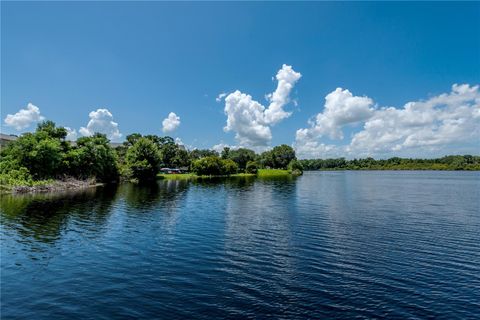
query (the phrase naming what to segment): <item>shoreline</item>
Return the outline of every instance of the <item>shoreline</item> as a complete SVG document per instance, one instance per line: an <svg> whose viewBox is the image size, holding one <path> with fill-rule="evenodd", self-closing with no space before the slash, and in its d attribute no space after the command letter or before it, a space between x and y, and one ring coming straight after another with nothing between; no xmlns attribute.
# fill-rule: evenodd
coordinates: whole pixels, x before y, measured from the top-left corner
<svg viewBox="0 0 480 320"><path fill-rule="evenodd" d="M327 171L447 171L458 172L465 171L467 172L480 171L480 169L450 169L428 168L360 168L356 169L350 168L323 168L321 169L305 169L304 172Z"/></svg>
<svg viewBox="0 0 480 320"><path fill-rule="evenodd" d="M296 171L298 172L282 169L259 169L257 173L239 173L228 175L197 175L192 173L174 174L158 174L157 177L161 179L172 180L187 180L202 179L225 178L252 177L262 178L275 177L298 176L303 173Z"/></svg>
<svg viewBox="0 0 480 320"><path fill-rule="evenodd" d="M7 186L8 190L2 190L1 194L10 194L17 195L26 194L49 193L55 193L67 191L81 190L106 185L103 183L99 183L93 180L87 180L67 179L65 180L55 180L50 183L33 185L31 186L24 185L14 186Z"/></svg>
<svg viewBox="0 0 480 320"><path fill-rule="evenodd" d="M106 183L100 183L93 180L81 180L70 178L63 180L54 180L51 182L41 183L34 185L1 186L0 195L15 195L32 194L59 193L67 191L71 191L82 190L106 185ZM294 176L298 176L302 173L295 173L288 170L280 169L259 169L258 173L240 173L229 175L203 175L199 176L192 173L176 174L158 174L156 178L159 180L197 180L223 178L243 178L241 177L268 178ZM465 171L469 172L474 171L480 171L480 170L463 170L441 169L402 169L390 168L380 169L364 168L360 169L334 168L326 168L314 170L304 170L304 172L347 171L453 171Z"/></svg>

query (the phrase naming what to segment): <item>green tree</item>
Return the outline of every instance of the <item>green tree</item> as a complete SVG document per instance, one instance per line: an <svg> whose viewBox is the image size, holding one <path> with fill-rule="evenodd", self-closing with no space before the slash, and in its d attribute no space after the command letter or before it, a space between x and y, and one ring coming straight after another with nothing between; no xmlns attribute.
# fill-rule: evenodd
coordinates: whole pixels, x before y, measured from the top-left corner
<svg viewBox="0 0 480 320"><path fill-rule="evenodd" d="M222 175L224 171L223 163L221 159L216 156L207 156L209 157L204 157L194 161L192 164L192 171L198 175Z"/></svg>
<svg viewBox="0 0 480 320"><path fill-rule="evenodd" d="M68 152L65 158L65 162L67 163L69 174L81 178L95 177L97 180L105 182L110 182L118 180L119 171L118 170L118 160L117 153L110 147L108 138L103 134L97 133L90 137L82 137L77 140L77 145Z"/></svg>
<svg viewBox="0 0 480 320"><path fill-rule="evenodd" d="M179 146L177 146L175 153L175 155L171 161L173 166L177 168L184 167L189 167L191 162L190 159L188 151L183 148Z"/></svg>
<svg viewBox="0 0 480 320"><path fill-rule="evenodd" d="M233 150L229 150L228 159L230 159L236 162L237 163L240 170L244 171L246 168L247 163L254 160L256 155L254 151L249 149L243 148L238 148L240 149Z"/></svg>
<svg viewBox="0 0 480 320"><path fill-rule="evenodd" d="M225 175L236 174L239 168L237 164L237 163L230 159L222 159L222 174Z"/></svg>
<svg viewBox="0 0 480 320"><path fill-rule="evenodd" d="M134 145L142 136L141 134L137 133L133 133L131 134L126 136L126 140L123 144L127 147L130 147Z"/></svg>
<svg viewBox="0 0 480 320"><path fill-rule="evenodd" d="M66 135L66 130L63 128L57 128L54 123L50 121L46 121L39 124L35 133L26 133L13 142L7 145L2 151L2 161L10 162L9 166L16 165L15 169L22 167L27 168L34 179L42 179L53 178L64 173L65 171L63 160L64 155L69 146L68 142L63 141Z"/></svg>
<svg viewBox="0 0 480 320"><path fill-rule="evenodd" d="M297 174L301 174L302 173L304 169L300 161L293 159L293 161L292 159L288 165L288 170L289 170L293 173Z"/></svg>
<svg viewBox="0 0 480 320"><path fill-rule="evenodd" d="M224 147L221 153L221 158L224 159L228 159L230 154L230 148L228 147Z"/></svg>
<svg viewBox="0 0 480 320"><path fill-rule="evenodd" d="M163 143L164 139L163 138L156 135L145 135L145 138L152 140L156 145L160 148Z"/></svg>
<svg viewBox="0 0 480 320"><path fill-rule="evenodd" d="M162 165L168 167L175 167L174 160L178 154L177 155L178 147L175 143L174 144L173 140L162 144L159 148L159 149L161 156Z"/></svg>
<svg viewBox="0 0 480 320"><path fill-rule="evenodd" d="M246 166L246 171L247 173L251 173L256 174L258 172L259 164L254 161L249 161Z"/></svg>
<svg viewBox="0 0 480 320"><path fill-rule="evenodd" d="M67 135L67 131L65 128L61 127L56 127L56 125L53 121L47 120L38 124L37 127L36 132L38 133L42 132L47 134L47 136L48 136L55 139L63 140L65 139Z"/></svg>
<svg viewBox="0 0 480 320"><path fill-rule="evenodd" d="M155 180L157 174L159 171L161 162L161 158L159 150L156 144L152 140L142 137L137 140L133 146L128 149L126 156L126 163L128 171L131 176L139 181Z"/></svg>
<svg viewBox="0 0 480 320"><path fill-rule="evenodd" d="M275 165L272 151L266 151L262 153L261 153L259 157L258 156L257 161L260 165L260 167L265 168L274 168Z"/></svg>
<svg viewBox="0 0 480 320"><path fill-rule="evenodd" d="M282 145L274 147L271 151L272 158L273 162L273 168L279 168L286 169L289 163L296 158L294 149L288 145L282 144Z"/></svg>

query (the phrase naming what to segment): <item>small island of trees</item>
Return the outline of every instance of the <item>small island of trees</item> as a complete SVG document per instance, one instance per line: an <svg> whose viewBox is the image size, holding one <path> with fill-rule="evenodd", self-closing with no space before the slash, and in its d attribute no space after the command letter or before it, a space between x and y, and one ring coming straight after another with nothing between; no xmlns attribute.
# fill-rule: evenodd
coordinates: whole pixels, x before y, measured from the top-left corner
<svg viewBox="0 0 480 320"><path fill-rule="evenodd" d="M140 182L158 179L161 168L183 168L192 176L268 175L300 174L305 170L416 170L420 169L439 170L480 170L480 157L467 155L463 156L448 156L438 159L412 159L394 158L382 160L376 160L372 158L347 160L345 158L297 160L294 149L287 145L281 145L259 154L247 148L232 149L225 147L221 153L207 149L186 150L184 146L177 144L173 138L166 136L129 134L123 144L113 147L105 135L97 133L92 136L78 138L74 143L66 140L67 132L65 128L56 126L53 121L45 121L39 124L35 132L23 134L16 140L3 147L0 153L0 185L2 191L9 191L22 186L32 187L52 185L61 181L80 181L87 184L118 182L123 180Z"/></svg>

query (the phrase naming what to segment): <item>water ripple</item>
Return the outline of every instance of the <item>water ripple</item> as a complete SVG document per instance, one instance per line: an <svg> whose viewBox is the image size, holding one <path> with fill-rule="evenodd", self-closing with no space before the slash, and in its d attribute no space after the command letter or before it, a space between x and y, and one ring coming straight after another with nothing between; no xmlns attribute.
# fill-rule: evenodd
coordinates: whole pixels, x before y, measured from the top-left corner
<svg viewBox="0 0 480 320"><path fill-rule="evenodd" d="M3 197L1 201L1 289L3 318L64 319L156 318L175 319L247 318L296 319L327 318L350 319L395 318L480 319L480 174L476 172L314 172L295 179L262 180L234 179L213 182L163 181L153 185L139 186L125 184L115 188L101 188L73 194L14 197Z"/></svg>

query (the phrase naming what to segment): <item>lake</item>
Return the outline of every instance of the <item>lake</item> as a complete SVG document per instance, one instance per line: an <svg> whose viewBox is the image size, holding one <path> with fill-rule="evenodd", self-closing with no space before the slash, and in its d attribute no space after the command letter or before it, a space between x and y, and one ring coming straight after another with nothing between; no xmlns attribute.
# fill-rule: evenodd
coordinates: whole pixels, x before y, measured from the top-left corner
<svg viewBox="0 0 480 320"><path fill-rule="evenodd" d="M332 172L308 172L297 178L270 179L238 178L198 181L164 180L152 185L140 186L125 184L114 187L101 187L80 192L52 195L1 196L1 316L5 319L83 319L159 318L168 319L258 318L267 319L355 318L480 319L480 172L386 171L336 171Z"/></svg>

